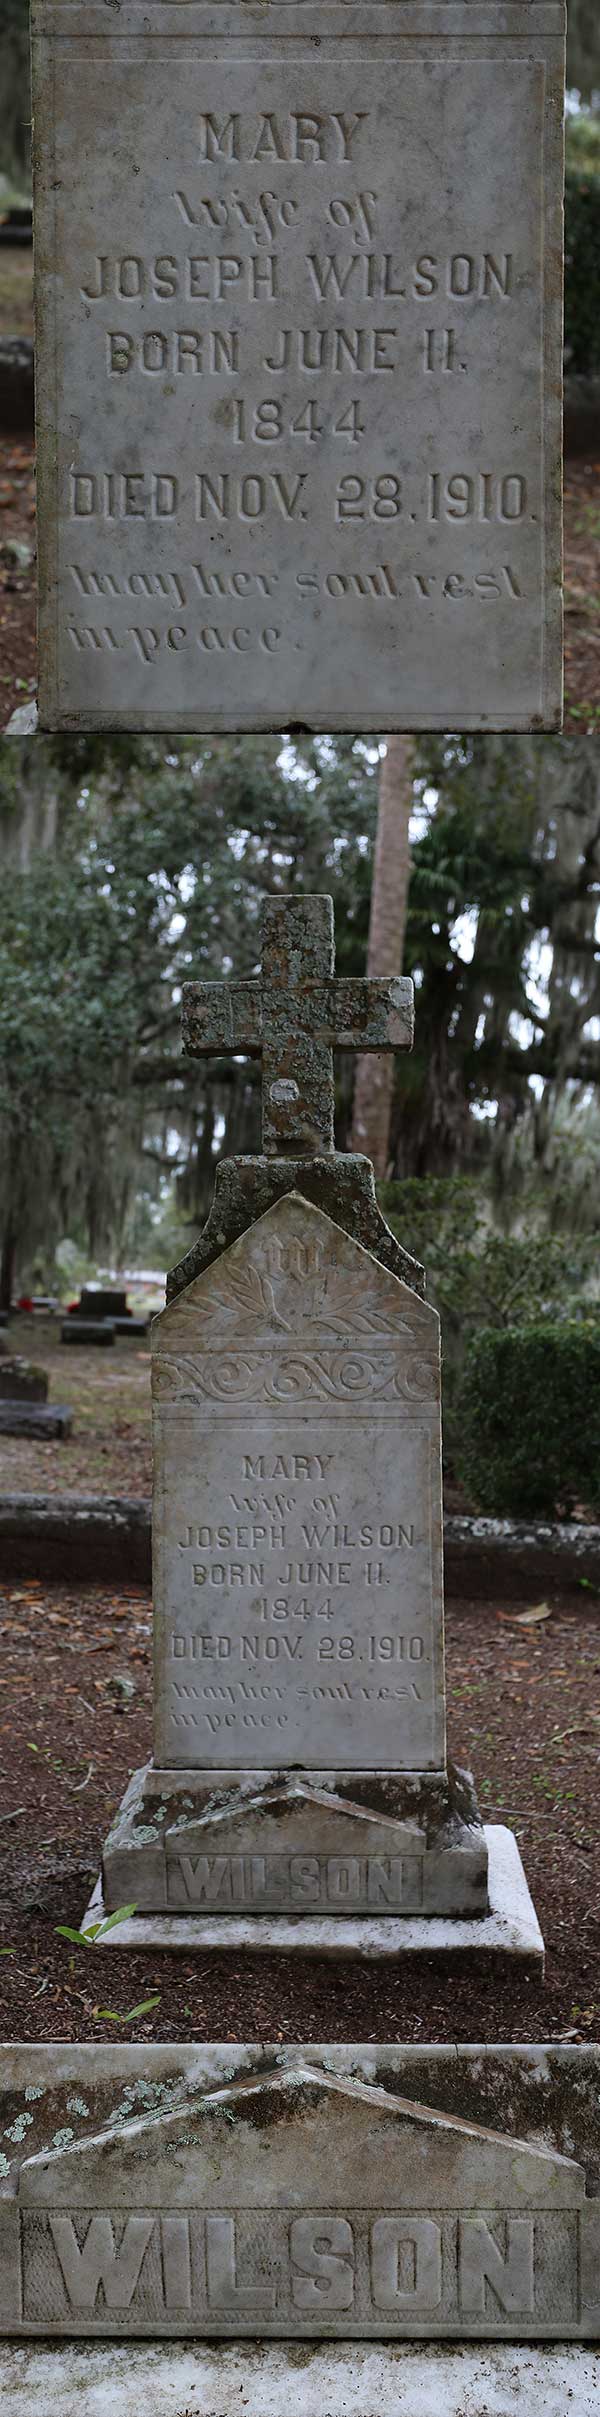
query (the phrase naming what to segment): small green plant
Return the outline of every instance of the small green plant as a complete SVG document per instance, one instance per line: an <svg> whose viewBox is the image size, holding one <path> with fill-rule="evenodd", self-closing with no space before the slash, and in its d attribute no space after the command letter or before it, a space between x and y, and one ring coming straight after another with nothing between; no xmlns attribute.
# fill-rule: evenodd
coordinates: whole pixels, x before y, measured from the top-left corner
<svg viewBox="0 0 600 2417"><path fill-rule="evenodd" d="M126 2013L122 2013L111 2010L98 2008L94 2009L95 2018L109 2021L119 2024L128 2024L151 2011L160 2001L160 1992L146 2000L140 2002Z"/></svg>
<svg viewBox="0 0 600 2417"><path fill-rule="evenodd" d="M99 1942L118 1925L128 1920L136 1912L136 1903L119 1908L111 1915L89 1925L86 1930L76 1929L66 1925L56 1926L56 1934L64 1937L74 1943L89 1947Z"/></svg>

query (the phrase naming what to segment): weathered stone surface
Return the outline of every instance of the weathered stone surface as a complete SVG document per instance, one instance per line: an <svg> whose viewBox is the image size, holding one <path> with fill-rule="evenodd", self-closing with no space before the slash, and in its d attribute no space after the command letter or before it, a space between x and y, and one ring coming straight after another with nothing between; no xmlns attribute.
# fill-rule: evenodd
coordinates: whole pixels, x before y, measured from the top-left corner
<svg viewBox="0 0 600 2417"><path fill-rule="evenodd" d="M146 22L133 0L112 11L78 0L66 9L38 0L35 12L41 566L41 721L43 727L395 729L555 726L561 710L560 500L562 0L442 0L433 23L429 0L380 1L375 38L370 8L273 2L264 24L239 6L191 0L181 18L159 1ZM81 208L81 144L86 146L86 209Z"/></svg>
<svg viewBox="0 0 600 2417"><path fill-rule="evenodd" d="M6 1356L0 1356L0 1401L43 1403L47 1401L49 1381L47 1371L19 1355Z"/></svg>
<svg viewBox="0 0 600 2417"><path fill-rule="evenodd" d="M439 1326L437 1315L313 1206L289 1194L165 1310L153 1326L156 1474L153 1536L156 1646L155 1758L162 1766L245 1767L251 1758L302 1769L441 1770L445 1754L441 1565Z"/></svg>
<svg viewBox="0 0 600 2417"><path fill-rule="evenodd" d="M260 1057L264 1158L226 1160L217 1167L214 1199L207 1224L193 1248L167 1280L169 1300L283 1193L294 1188L313 1201L418 1292L424 1291L423 1269L400 1247L382 1218L375 1199L373 1170L369 1160L334 1152L333 1045L354 1051L412 1048L414 1028L414 985L394 977L380 983L335 979L333 904L329 896L266 898L261 911L261 977L246 982L188 983L183 990L183 1044L189 1055L242 1053Z"/></svg>
<svg viewBox="0 0 600 2417"><path fill-rule="evenodd" d="M412 1048L414 1033L414 987L411 980L391 975L387 980L334 978L333 900L327 896L312 895L301 898L267 898L262 909L262 961L260 982L188 983L183 986L182 1044L189 1055L242 1054L262 1057L262 1106L263 1146L267 1157L299 1153L310 1157L334 1151L333 1046L362 1053Z"/></svg>
<svg viewBox="0 0 600 2417"><path fill-rule="evenodd" d="M293 2417L363 2417L376 2410L379 2416L432 2417L482 2417L548 2417L563 2417L572 2406L578 2417L597 2417L600 2388L600 2360L593 2348L527 2344L525 2356L516 2356L513 2344L445 2345L345 2343L339 2339L332 2347L314 2344L207 2344L89 2342L55 2342L42 2345L0 2344L0 2389L13 2417L68 2417L141 2417L181 2417L217 2409L220 2417L236 2417L247 2402L255 2417L279 2417L283 2408Z"/></svg>
<svg viewBox="0 0 600 2417"><path fill-rule="evenodd" d="M487 1853L487 1912L438 1912L435 1908L436 1879L441 1873L433 1853L431 1876L423 1863L429 1906L428 1912L394 1914L389 1907L382 1913L298 1912L296 1904L278 1912L189 1910L176 1912L165 1910L166 1883L164 1855L146 1859L145 1843L142 1865L148 1896L156 1885L156 1911L140 1911L108 1933L102 1944L103 1949L184 1952L233 1952L239 1959L244 1953L359 1960L367 1963L419 1956L459 1957L461 1973L469 1966L476 1977L489 1965L514 1965L539 1981L544 1973L544 1943L514 1834L499 1823L484 1826L482 1843ZM81 1922L87 1933L114 1905L114 1877L110 1905L104 1901L100 1881ZM480 1843L473 1837L472 1870L474 1890L481 1885ZM127 1864L127 1890L134 1889L133 1856ZM464 1894L467 1899L468 1863L463 1849Z"/></svg>
<svg viewBox="0 0 600 2417"><path fill-rule="evenodd" d="M319 1207L366 1250L422 1298L425 1288L423 1268L401 1245L385 1221L376 1201L373 1169L369 1159L350 1153L332 1152L322 1156L278 1159L234 1157L216 1163L214 1197L206 1224L186 1255L167 1276L167 1302L172 1300L279 1199L292 1190Z"/></svg>
<svg viewBox="0 0 600 2417"><path fill-rule="evenodd" d="M599 2051L336 2049L127 2049L3 2049L0 2060L5 2176L2 2186L2 2328L6 2333L259 2335L307 2338L593 2338L598 2324Z"/></svg>
<svg viewBox="0 0 600 2417"><path fill-rule="evenodd" d="M137 1912L161 1906L167 1911L230 1913L235 1909L258 1914L288 1907L302 1915L316 1912L332 1915L438 1913L477 1915L488 1912L488 1855L470 1774L387 1776L378 1784L373 1772L262 1775L256 1772L227 1773L161 1772L152 1765L134 1776L103 1853L104 1900L111 1909L135 1900Z"/></svg>

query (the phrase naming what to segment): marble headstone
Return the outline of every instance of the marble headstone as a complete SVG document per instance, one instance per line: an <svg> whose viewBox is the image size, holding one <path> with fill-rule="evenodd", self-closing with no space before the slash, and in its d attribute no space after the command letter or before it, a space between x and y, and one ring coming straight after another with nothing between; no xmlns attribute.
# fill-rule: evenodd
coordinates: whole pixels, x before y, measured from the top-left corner
<svg viewBox="0 0 600 2417"><path fill-rule="evenodd" d="M6 2333L85 2336L177 2335L312 2338L591 2338L598 2328L598 2200L592 2195L599 2123L589 2068L552 2075L546 2051L506 2051L506 2071L495 2052L412 2051L389 2049L291 2049L118 2050L95 2049L28 2049L26 2077L20 2070L24 2051L0 2051L0 2101L6 2154L0 2186L0 2329Z"/></svg>
<svg viewBox="0 0 600 2417"><path fill-rule="evenodd" d="M330 900L293 898L265 902L262 982L188 986L184 1025L190 1049L250 1046L262 1052L264 1160L237 1163L275 1185L271 1202L229 1244L225 1226L207 1264L182 1277L152 1331L154 1418L154 1763L134 1780L106 1846L103 1865L105 1903L165 1911L486 1914L487 1849L470 1779L447 1769L444 1689L439 1318L420 1293L421 1275L380 1221L386 1259L379 1257L375 1203L370 1248L318 1203L318 1191L336 1207L336 1165L361 1166L333 1151L332 1041L354 1048L406 1045L411 1040L410 983L335 981ZM309 1199L303 1169L317 1173Z"/></svg>
<svg viewBox="0 0 600 2417"><path fill-rule="evenodd" d="M275 0L258 18L243 2L118 0L34 0L40 570L40 713L42 728L83 729L539 729L560 724L562 680L560 574L563 0L425 0L357 0Z"/></svg>

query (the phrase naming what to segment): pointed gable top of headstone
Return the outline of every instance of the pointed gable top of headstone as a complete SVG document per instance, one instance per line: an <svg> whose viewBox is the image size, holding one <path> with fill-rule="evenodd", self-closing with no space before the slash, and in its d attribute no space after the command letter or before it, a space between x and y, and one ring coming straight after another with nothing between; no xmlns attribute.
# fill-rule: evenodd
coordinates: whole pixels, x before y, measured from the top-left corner
<svg viewBox="0 0 600 2417"><path fill-rule="evenodd" d="M20 2167L19 2196L22 2204L76 2208L132 2206L141 2195L146 2206L229 2208L359 2206L365 2209L503 2208L508 2210L577 2207L586 2195L583 2170L576 2162L551 2150L496 2132L365 2083L305 2063L299 2050L281 2070L253 2072L193 2099L177 2111L109 2127L92 2138L34 2156Z"/></svg>

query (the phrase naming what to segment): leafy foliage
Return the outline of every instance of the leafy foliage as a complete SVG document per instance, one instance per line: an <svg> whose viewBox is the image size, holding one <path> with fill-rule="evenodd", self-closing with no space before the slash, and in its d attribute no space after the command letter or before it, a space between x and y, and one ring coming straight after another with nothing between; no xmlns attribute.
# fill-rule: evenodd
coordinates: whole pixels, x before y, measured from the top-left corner
<svg viewBox="0 0 600 2417"><path fill-rule="evenodd" d="M600 1324L573 1321L556 1325L547 1323L503 1330L484 1329L469 1342L458 1403L460 1442L458 1458L461 1477L484 1513L518 1516L569 1516L577 1505L600 1511Z"/></svg>
<svg viewBox="0 0 600 2417"><path fill-rule="evenodd" d="M281 749L276 739L160 740L120 737L14 743L0 763L0 1206L5 1298L17 1262L21 1281L50 1282L55 1248L68 1236L75 1249L117 1260L128 1250L173 1262L207 1215L216 1155L260 1148L260 1066L228 1059L183 1060L179 1040L180 983L190 974L211 979L257 973L260 907L265 892L333 891L340 973L364 972L380 752L376 744L351 738L298 741ZM600 971L595 934L600 874L600 757L586 742L446 738L422 740L417 748L406 966L414 975L417 998L416 1049L397 1060L392 1119L392 1162L398 1179L469 1177L486 1196L488 1221L503 1231L517 1218L537 1231L539 1189L549 1201L554 1230L582 1214L596 1228L600 1124L594 1105L600 1072L594 1020L600 1011ZM340 1052L337 1074L337 1142L349 1145L354 1061ZM425 1256L423 1232L414 1230L416 1255Z"/></svg>
<svg viewBox="0 0 600 2417"><path fill-rule="evenodd" d="M570 88L579 92L583 100L590 99L600 92L600 49L597 0L567 0L567 83Z"/></svg>
<svg viewBox="0 0 600 2417"><path fill-rule="evenodd" d="M565 286L565 331L566 359L569 370L592 377L600 373L600 121L598 121L597 159L595 169L570 167L567 172L565 206L566 279Z"/></svg>
<svg viewBox="0 0 600 2417"><path fill-rule="evenodd" d="M29 41L29 12L26 0L0 0L0 81L2 89L2 107L0 131L0 173L21 192L28 192L31 181L31 153L30 130L31 111Z"/></svg>
<svg viewBox="0 0 600 2417"><path fill-rule="evenodd" d="M484 1330L504 1331L573 1317L575 1306L585 1302L584 1286L593 1284L597 1261L597 1239L567 1231L557 1235L543 1229L538 1211L538 1226L523 1224L517 1233L505 1234L492 1225L489 1195L472 1180L459 1177L451 1179L415 1179L378 1186L378 1198L387 1220L406 1248L426 1263L428 1296L440 1312L442 1331L445 1448L448 1460L455 1467L463 1422L463 1378L472 1337ZM587 1314L593 1315L593 1296Z"/></svg>

